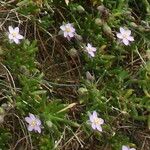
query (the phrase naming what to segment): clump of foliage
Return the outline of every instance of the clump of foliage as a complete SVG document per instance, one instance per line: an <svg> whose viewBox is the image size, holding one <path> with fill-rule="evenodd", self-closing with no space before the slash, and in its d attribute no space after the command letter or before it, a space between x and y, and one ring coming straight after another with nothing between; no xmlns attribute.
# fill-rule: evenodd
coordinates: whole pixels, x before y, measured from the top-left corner
<svg viewBox="0 0 150 150"><path fill-rule="evenodd" d="M0 14L2 22L1 26L2 31L0 35L1 40L0 51L0 59L1 63L0 70L0 124L1 128L0 137L0 149L38 149L42 150L59 149L94 149L98 150L102 149L123 150L123 146L134 147L132 148L148 150L150 146L148 138L150 126L150 89L149 85L150 73L150 9L150 3L146 0L141 0L140 4L137 0L122 0L118 1L110 0L71 0L22 0L15 2L0 2ZM17 39L19 42L14 39L19 32L11 33L9 27L19 27L19 31L23 38ZM35 126L38 121L39 125Z"/></svg>

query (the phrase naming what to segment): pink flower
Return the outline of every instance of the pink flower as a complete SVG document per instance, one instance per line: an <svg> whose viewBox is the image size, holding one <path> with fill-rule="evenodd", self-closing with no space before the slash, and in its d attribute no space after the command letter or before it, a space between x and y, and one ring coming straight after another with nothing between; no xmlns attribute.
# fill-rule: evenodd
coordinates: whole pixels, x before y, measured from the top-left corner
<svg viewBox="0 0 150 150"><path fill-rule="evenodd" d="M85 46L85 51L92 57L96 56L95 55L96 49L95 47L92 47L92 45L88 43L86 47Z"/></svg>
<svg viewBox="0 0 150 150"><path fill-rule="evenodd" d="M40 134L41 132L41 122L38 118L33 115L34 114L29 113L29 117L25 117L25 121L29 124L28 127L28 131L33 131L31 130L38 131Z"/></svg>
<svg viewBox="0 0 150 150"><path fill-rule="evenodd" d="M20 40L23 39L23 36L19 34L19 28L17 27L14 28L14 30L12 26L9 26L8 30L9 28L9 35L8 35L10 42L16 42L14 43L19 44Z"/></svg>
<svg viewBox="0 0 150 150"><path fill-rule="evenodd" d="M123 145L122 148L122 150L137 150L135 148L131 148L127 146Z"/></svg>
<svg viewBox="0 0 150 150"><path fill-rule="evenodd" d="M131 37L131 30L125 29L121 27L120 28L120 33L117 33L117 37L122 40L122 41L125 45L129 45L130 40L131 42L135 40L134 39L132 35Z"/></svg>
<svg viewBox="0 0 150 150"><path fill-rule="evenodd" d="M97 112L95 111L94 110L93 114L92 114L89 116L91 124L91 126L94 130L98 130L98 131L102 132L102 128L101 125L104 124L104 120L102 118L98 118L97 116Z"/></svg>
<svg viewBox="0 0 150 150"><path fill-rule="evenodd" d="M60 28L63 33L64 37L67 37L65 38L69 39L75 36L75 29L71 23L66 23L68 24L62 24L64 25L60 26Z"/></svg>

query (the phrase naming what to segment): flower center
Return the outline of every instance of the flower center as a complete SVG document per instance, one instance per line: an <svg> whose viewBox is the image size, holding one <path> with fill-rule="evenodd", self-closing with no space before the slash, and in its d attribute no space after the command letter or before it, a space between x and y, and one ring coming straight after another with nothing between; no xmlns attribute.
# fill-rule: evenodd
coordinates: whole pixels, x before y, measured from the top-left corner
<svg viewBox="0 0 150 150"><path fill-rule="evenodd" d="M17 32L13 32L12 34L15 38L17 36Z"/></svg>
<svg viewBox="0 0 150 150"><path fill-rule="evenodd" d="M100 123L100 122L99 118L95 118L94 120L94 124L97 125L101 124Z"/></svg>
<svg viewBox="0 0 150 150"><path fill-rule="evenodd" d="M123 34L123 38L127 39L128 35L127 34Z"/></svg>
<svg viewBox="0 0 150 150"><path fill-rule="evenodd" d="M66 28L66 32L70 32L72 30L70 28Z"/></svg>
<svg viewBox="0 0 150 150"><path fill-rule="evenodd" d="M31 123L32 124L30 125L34 127L36 125L36 121L32 121Z"/></svg>

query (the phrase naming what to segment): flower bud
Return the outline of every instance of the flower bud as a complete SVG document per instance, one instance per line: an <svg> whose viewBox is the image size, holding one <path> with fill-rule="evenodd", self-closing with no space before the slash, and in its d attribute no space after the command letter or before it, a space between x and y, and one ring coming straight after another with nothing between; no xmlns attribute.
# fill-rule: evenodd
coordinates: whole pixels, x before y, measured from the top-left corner
<svg viewBox="0 0 150 150"><path fill-rule="evenodd" d="M129 24L133 27L138 27L138 25L136 23L132 22Z"/></svg>
<svg viewBox="0 0 150 150"><path fill-rule="evenodd" d="M95 24L96 24L100 26L103 24L102 20L100 18L96 18L95 20Z"/></svg>
<svg viewBox="0 0 150 150"><path fill-rule="evenodd" d="M77 7L77 11L80 13L82 13L86 10L80 5L78 5Z"/></svg>
<svg viewBox="0 0 150 150"><path fill-rule="evenodd" d="M48 121L46 121L47 126L51 128L52 127L52 123L49 119Z"/></svg>
<svg viewBox="0 0 150 150"><path fill-rule="evenodd" d="M0 123L1 125L4 121L4 115L0 115Z"/></svg>
<svg viewBox="0 0 150 150"><path fill-rule="evenodd" d="M98 9L102 14L104 12L106 8L102 5L101 5L97 7L97 11Z"/></svg>
<svg viewBox="0 0 150 150"><path fill-rule="evenodd" d="M86 88L82 87L78 89L78 93L81 95L85 95L89 92L88 91Z"/></svg>
<svg viewBox="0 0 150 150"><path fill-rule="evenodd" d="M72 50L71 48L69 52L70 56L75 57L76 57L78 53L76 49L74 48L72 48Z"/></svg>
<svg viewBox="0 0 150 150"><path fill-rule="evenodd" d="M94 74L93 77L89 71L88 72L87 70L86 75L87 80L92 81L96 80L95 79Z"/></svg>
<svg viewBox="0 0 150 150"><path fill-rule="evenodd" d="M106 22L103 26L103 30L105 34L110 35L112 35L112 31L110 27L109 27L107 23Z"/></svg>

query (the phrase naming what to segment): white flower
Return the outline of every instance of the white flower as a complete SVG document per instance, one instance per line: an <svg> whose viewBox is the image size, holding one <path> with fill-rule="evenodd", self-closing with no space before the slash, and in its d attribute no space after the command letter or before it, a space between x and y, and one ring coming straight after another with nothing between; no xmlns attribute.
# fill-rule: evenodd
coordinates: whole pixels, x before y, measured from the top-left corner
<svg viewBox="0 0 150 150"><path fill-rule="evenodd" d="M122 150L137 150L135 148L131 148L127 146L123 145L122 148Z"/></svg>
<svg viewBox="0 0 150 150"><path fill-rule="evenodd" d="M19 40L23 39L23 36L19 34L19 28L17 27L14 28L14 30L12 26L9 26L8 30L9 28L9 36L8 34L9 40L12 42L16 42L14 43L19 44L20 41Z"/></svg>
<svg viewBox="0 0 150 150"><path fill-rule="evenodd" d="M92 45L88 43L85 49L86 52L92 57L96 56L95 55L94 51L95 52L96 52L96 48L94 47L92 47Z"/></svg>
<svg viewBox="0 0 150 150"><path fill-rule="evenodd" d="M91 126L95 131L96 129L101 132L102 132L102 127L101 126L104 122L105 121L101 118L98 118L97 116L97 112L95 111L94 110L93 114L92 114L89 116L91 124Z"/></svg>
<svg viewBox="0 0 150 150"><path fill-rule="evenodd" d="M121 27L120 28L120 33L117 33L117 37L122 40L122 41L125 45L129 45L130 40L131 41L135 41L134 40L133 36L131 36L131 30L125 29Z"/></svg>
<svg viewBox="0 0 150 150"><path fill-rule="evenodd" d="M74 37L75 33L75 29L71 23L66 23L68 24L65 24L61 26L60 27L61 31L62 30L64 37L68 38L69 39L73 37Z"/></svg>

